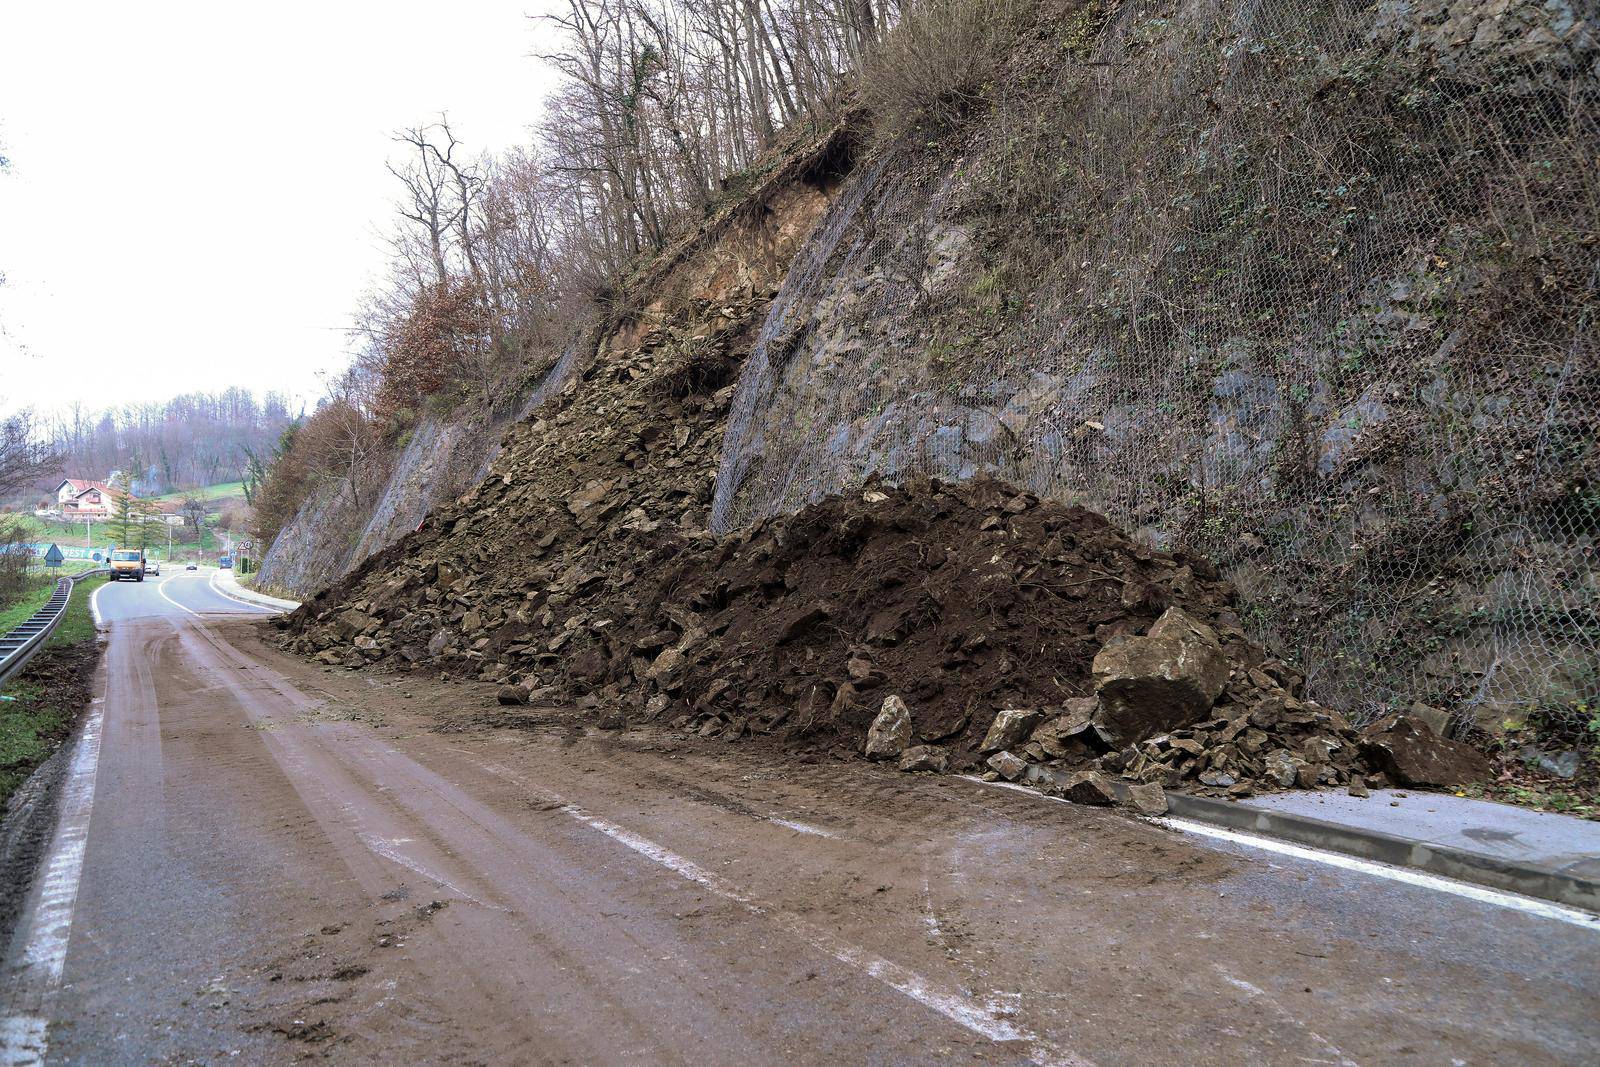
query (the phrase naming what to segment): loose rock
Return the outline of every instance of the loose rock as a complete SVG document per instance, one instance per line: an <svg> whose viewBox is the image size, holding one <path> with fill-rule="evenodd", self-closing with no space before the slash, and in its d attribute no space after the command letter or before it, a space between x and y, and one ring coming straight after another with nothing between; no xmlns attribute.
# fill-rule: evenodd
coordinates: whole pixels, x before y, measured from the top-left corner
<svg viewBox="0 0 1600 1067"><path fill-rule="evenodd" d="M869 728L865 754L870 758L879 759L897 757L909 746L913 735L913 726L910 712L903 700L897 695L890 695L884 699L879 712Z"/></svg>
<svg viewBox="0 0 1600 1067"><path fill-rule="evenodd" d="M949 759L947 752L938 746L922 745L906 749L900 758L899 769L903 771L929 771L943 774L948 769Z"/></svg>
<svg viewBox="0 0 1600 1067"><path fill-rule="evenodd" d="M1009 781L1014 781L1023 776L1027 768L1027 762L1009 752L1001 752L990 756L986 762L989 768L1002 777Z"/></svg>
<svg viewBox="0 0 1600 1067"><path fill-rule="evenodd" d="M1166 814L1169 809L1169 804L1164 791L1158 783L1132 783L1127 786L1127 805L1142 815L1155 816Z"/></svg>
<svg viewBox="0 0 1600 1067"><path fill-rule="evenodd" d="M1093 659L1093 677L1101 706L1100 719L1123 742L1136 742L1153 734L1185 726L1205 716L1228 682L1231 667L1214 631L1178 608L1169 608L1144 637L1124 637L1108 643Z"/></svg>
<svg viewBox="0 0 1600 1067"><path fill-rule="evenodd" d="M1464 744L1437 737L1424 722L1408 715L1396 714L1381 719L1367 728L1362 735L1362 752L1398 785L1446 787L1462 785L1487 779L1491 772L1490 764L1480 753Z"/></svg>
<svg viewBox="0 0 1600 1067"><path fill-rule="evenodd" d="M1003 709L996 715L980 747L981 752L990 752L1011 748L1023 741L1044 716L1040 709Z"/></svg>
<svg viewBox="0 0 1600 1067"><path fill-rule="evenodd" d="M1110 783L1103 775L1093 771L1084 771L1074 775L1062 785L1062 795L1073 803L1098 806L1106 806L1116 803L1116 794Z"/></svg>

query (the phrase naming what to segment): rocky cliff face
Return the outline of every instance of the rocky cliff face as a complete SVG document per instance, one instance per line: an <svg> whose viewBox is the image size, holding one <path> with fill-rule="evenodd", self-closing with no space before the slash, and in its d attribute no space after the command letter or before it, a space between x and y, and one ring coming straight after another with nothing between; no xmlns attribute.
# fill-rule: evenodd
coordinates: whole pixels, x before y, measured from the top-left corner
<svg viewBox="0 0 1600 1067"><path fill-rule="evenodd" d="M603 338L557 394L514 431L483 484L312 603L307 617L381 611L397 625L388 654L503 678L526 661L561 677L605 676L616 618L584 608L603 588L613 604L668 531L737 530L864 481L995 474L1048 498L1091 505L1156 549L1204 553L1238 586L1243 630L1305 671L1307 695L1361 717L1419 702L1436 723L1574 707L1596 692L1596 441L1600 408L1595 271L1600 47L1591 24L1566 0L1363 5L1091 4L1030 31L988 107L957 128L913 130L855 163L838 142L808 144L749 201L636 279L637 313ZM315 645L344 662L379 658L379 650Z"/></svg>
<svg viewBox="0 0 1600 1067"><path fill-rule="evenodd" d="M327 588L481 482L508 440L527 448L530 415L540 430L561 426L562 432L611 433L601 425L614 398L591 397L589 386L619 360L640 352L671 354L659 369L696 374L683 368L705 354L696 347L759 321L800 243L808 236L850 165L855 135L846 123L819 132L798 131L750 177L748 194L719 208L701 227L676 242L627 282L622 304L608 321L577 326L574 338L535 380L529 395L496 412L469 412L455 417L423 416L382 471L372 472L359 497L348 484L326 485L313 494L275 540L262 563L261 584L302 598ZM583 412L599 412L598 422L569 431L570 418L555 415L580 394ZM538 489L559 497L566 482L560 466L547 459L543 466L553 480ZM646 378L637 369L614 384L642 391ZM649 419L658 414L643 395L632 398ZM729 381L738 370L735 364L709 372ZM691 494L709 492L710 474ZM575 442L562 442L562 453L570 455ZM714 435L719 443L723 424L716 422Z"/></svg>
<svg viewBox="0 0 1600 1067"><path fill-rule="evenodd" d="M541 375L527 397L512 404L510 414L470 413L454 418L426 414L412 429L386 471L370 478L359 499L347 483L325 486L308 498L270 547L259 575L262 585L304 598L330 585L366 559L418 527L428 513L477 485L500 450L503 433L569 384L580 365L588 338L575 339Z"/></svg>
<svg viewBox="0 0 1600 1067"><path fill-rule="evenodd" d="M308 595L337 584L317 600L325 603L386 574L394 558L415 554L442 534L472 535L468 558L442 560L446 570L462 574L494 559L509 559L517 581L552 580L571 569L608 568L631 555L606 549L609 538L650 537L659 530L704 529L734 376L796 250L825 211L848 164L852 134L843 126L799 141L775 162L747 200L730 207L650 265L632 285L635 300L620 321L573 344L545 375L501 440L445 423L419 424L374 505L358 509L343 486L310 501L275 543L263 572L266 580ZM464 641L433 642L431 630L421 643L438 655L465 647Z"/></svg>
<svg viewBox="0 0 1600 1067"><path fill-rule="evenodd" d="M1364 716L1419 700L1491 721L1596 694L1595 439L1600 413L1595 240L1598 38L1572 3L1456 2L1366 5L1126 4L1104 10L1075 63L1059 43L1068 27L1050 23L1018 57L991 113L959 130L913 131L858 173L795 262L741 377L712 512L718 532L788 511L869 477L998 475L1049 497L1087 503L1159 547L1198 550L1217 560L1244 592L1250 633L1305 668L1316 697Z"/></svg>

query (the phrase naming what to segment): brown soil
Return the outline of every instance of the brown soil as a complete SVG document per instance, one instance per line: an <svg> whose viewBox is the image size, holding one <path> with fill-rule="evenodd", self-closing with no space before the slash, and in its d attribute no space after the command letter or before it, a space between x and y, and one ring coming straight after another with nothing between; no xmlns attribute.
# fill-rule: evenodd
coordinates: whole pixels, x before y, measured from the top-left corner
<svg viewBox="0 0 1600 1067"><path fill-rule="evenodd" d="M14 790L70 736L84 710L89 706L98 654L97 642L92 639L73 644L46 648L40 651L11 685L25 703L24 713L37 730L37 737L46 747L23 746L19 752L6 752L7 762L0 764L0 805L4 804Z"/></svg>
<svg viewBox="0 0 1600 1067"><path fill-rule="evenodd" d="M1049 502L990 479L951 485L927 481L902 490L878 483L720 540L694 538L665 548L642 569L647 585L641 603L658 605L621 625L608 655L576 666L577 682L612 683L620 698L647 679L669 696L665 715L690 714L740 730L827 731L850 742L859 741L886 694L900 695L911 708L919 740L978 742L999 708L1057 705L1071 697L1091 695L1090 664L1106 639L1143 631L1169 606L1178 606L1220 630L1233 660L1254 667L1264 656L1248 646L1230 607L1232 591L1203 560L1155 552L1135 544L1097 513Z"/></svg>
<svg viewBox="0 0 1600 1067"><path fill-rule="evenodd" d="M287 620L290 646L330 664L420 666L523 686L531 700L573 699L598 710L602 725L652 718L713 737L768 733L856 750L886 695L898 695L911 707L916 741L946 744L957 768L971 765L995 714L1006 707L1053 708L1093 692L1089 671L1096 653L1113 637L1144 633L1167 608L1180 608L1215 632L1234 672L1210 719L1117 751L1043 738L1019 748L1022 758L1056 766L1089 767L1145 781L1246 794L1262 788L1343 784L1370 769L1358 759L1359 737L1338 714L1298 699L1302 678L1246 639L1233 608L1233 590L1205 560L1141 547L1094 512L1045 500L987 478L949 486L928 480L901 488L876 483L725 538L640 520L640 493L673 487L644 470L581 490L566 500L572 530L520 529L522 551L497 555L495 535L511 514L541 514L550 523L554 507L492 480L480 492L514 504L448 520L362 592L313 602ZM526 558L548 550L559 566L535 566Z"/></svg>

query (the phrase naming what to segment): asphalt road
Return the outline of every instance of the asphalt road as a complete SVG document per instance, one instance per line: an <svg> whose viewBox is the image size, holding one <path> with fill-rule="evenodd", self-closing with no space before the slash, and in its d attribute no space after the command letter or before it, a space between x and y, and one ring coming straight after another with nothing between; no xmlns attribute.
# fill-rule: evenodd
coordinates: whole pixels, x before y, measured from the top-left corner
<svg viewBox="0 0 1600 1067"><path fill-rule="evenodd" d="M85 1064L276 1063L315 1057L341 1063L908 1064L937 1063L1592 1063L1600 1032L1600 931L1551 913L1216 840L956 779L903 776L889 769L642 729L605 735L570 710L498 709L488 689L325 671L274 651L244 615L265 614L220 595L201 572L105 587L97 601L110 633L98 702L63 788L61 829L8 953L0 993L8 1061Z"/></svg>

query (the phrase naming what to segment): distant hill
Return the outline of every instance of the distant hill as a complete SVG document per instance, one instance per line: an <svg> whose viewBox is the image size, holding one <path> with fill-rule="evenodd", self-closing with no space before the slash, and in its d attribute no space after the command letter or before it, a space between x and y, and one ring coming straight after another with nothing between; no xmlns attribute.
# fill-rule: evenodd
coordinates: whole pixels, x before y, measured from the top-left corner
<svg viewBox="0 0 1600 1067"><path fill-rule="evenodd" d="M118 471L138 496L181 496L193 490L240 482L246 476L250 455L269 455L286 429L296 421L285 396L271 391L258 399L250 390L232 387L218 393L185 393L164 402L91 412L78 403L42 427L46 438L60 457L60 467L52 475L104 480ZM231 492L212 495L241 495L241 487L233 484Z"/></svg>

